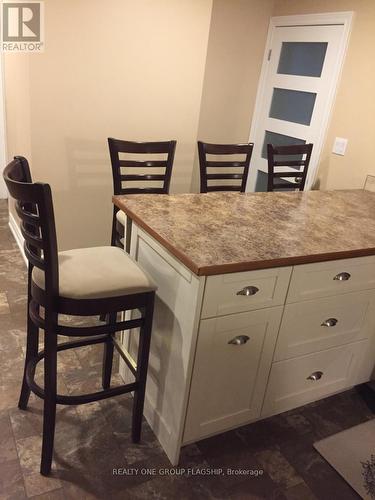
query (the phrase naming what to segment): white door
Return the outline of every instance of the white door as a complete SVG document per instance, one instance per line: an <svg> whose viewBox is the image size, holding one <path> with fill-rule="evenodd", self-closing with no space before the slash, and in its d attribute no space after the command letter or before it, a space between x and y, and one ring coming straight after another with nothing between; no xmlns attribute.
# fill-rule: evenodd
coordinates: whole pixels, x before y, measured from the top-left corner
<svg viewBox="0 0 375 500"><path fill-rule="evenodd" d="M306 189L310 188L314 180L326 128L344 55L348 33L347 23L333 24L308 25L308 16L298 16L307 24L300 26L296 25L284 26L281 17L271 26L257 99L250 138L254 144L254 148L247 190L252 191L256 189L262 190L262 185L266 180L267 166L267 144L282 145L310 143L314 144L306 185ZM293 18L287 18L289 23L294 23ZM298 166L294 170L299 171Z"/></svg>

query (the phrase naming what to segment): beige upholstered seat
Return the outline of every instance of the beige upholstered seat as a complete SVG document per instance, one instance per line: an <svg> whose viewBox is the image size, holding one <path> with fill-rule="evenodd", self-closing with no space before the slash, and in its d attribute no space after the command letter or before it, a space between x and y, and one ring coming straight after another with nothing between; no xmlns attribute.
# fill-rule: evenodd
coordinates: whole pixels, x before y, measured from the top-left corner
<svg viewBox="0 0 375 500"><path fill-rule="evenodd" d="M116 218L119 223L125 227L126 225L126 214L121 210L119 210L116 214Z"/></svg>
<svg viewBox="0 0 375 500"><path fill-rule="evenodd" d="M120 248L107 246L69 250L58 253L59 263L59 296L74 299L89 299L111 297L141 293L156 290L156 286L150 277ZM44 272L37 268L33 268L32 279L38 287L44 289Z"/></svg>

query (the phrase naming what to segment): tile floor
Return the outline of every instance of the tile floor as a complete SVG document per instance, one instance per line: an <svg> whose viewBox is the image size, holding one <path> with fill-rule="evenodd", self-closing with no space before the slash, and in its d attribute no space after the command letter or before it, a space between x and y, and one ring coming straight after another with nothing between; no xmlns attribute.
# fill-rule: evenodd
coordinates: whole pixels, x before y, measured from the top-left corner
<svg viewBox="0 0 375 500"><path fill-rule="evenodd" d="M148 425L144 424L142 444L133 446L130 439L131 398L127 395L114 399L77 407L60 406L58 410L54 467L50 478L39 475L42 407L41 401L32 395L29 411L19 411L17 406L22 370L25 338L26 268L8 227L7 204L0 200L0 461L0 499L36 498L41 499L92 499L96 498L147 499L287 499L291 500L330 499L334 498L342 500L359 498L355 493L313 448L313 442L374 417L373 401L364 388L358 388L257 423L202 441L183 450L180 467L192 468L196 471L208 468L263 470L263 474L251 477L241 475L197 476L161 475L160 471L169 468L169 463ZM59 391L69 393L100 388L101 346L59 353ZM133 468L139 473L132 475L113 475L113 469ZM144 474L145 468L157 470L158 474Z"/></svg>

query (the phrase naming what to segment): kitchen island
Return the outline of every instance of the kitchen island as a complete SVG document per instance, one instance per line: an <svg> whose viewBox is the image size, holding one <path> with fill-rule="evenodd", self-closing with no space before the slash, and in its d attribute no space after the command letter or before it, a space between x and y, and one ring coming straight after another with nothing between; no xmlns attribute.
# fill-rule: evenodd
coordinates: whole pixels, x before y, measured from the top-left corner
<svg viewBox="0 0 375 500"><path fill-rule="evenodd" d="M130 253L153 278L158 286L145 406L145 416L172 463L177 465L181 446L315 400L369 380L374 366L375 348L375 193L358 190L246 194L228 193L114 196L114 202L132 221ZM133 354L137 349L136 335L129 334L123 340L127 350ZM130 375L124 365L121 372L126 379Z"/></svg>

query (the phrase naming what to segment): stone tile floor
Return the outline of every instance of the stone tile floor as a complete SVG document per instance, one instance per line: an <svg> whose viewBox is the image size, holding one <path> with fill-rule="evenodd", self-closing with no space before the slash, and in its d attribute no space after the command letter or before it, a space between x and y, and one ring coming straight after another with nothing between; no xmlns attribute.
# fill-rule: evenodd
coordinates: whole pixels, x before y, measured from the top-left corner
<svg viewBox="0 0 375 500"><path fill-rule="evenodd" d="M0 464L0 499L38 498L43 499L92 499L97 498L146 499L287 499L291 500L330 499L353 499L359 497L323 458L312 448L315 441L373 418L374 402L364 388L357 388L303 407L203 441L185 448L182 453L180 468L210 468L264 470L263 474L256 477L237 475L202 476L144 474L144 469L169 470L171 466L151 430L145 422L141 445L132 445L130 438L131 398L127 395L109 400L76 407L58 406L53 474L48 479L39 474L41 435L42 403L38 398L31 396L29 411L20 411L17 406L22 371L25 339L26 267L8 227L7 203L0 200ZM101 345L59 353L59 391L69 393L100 389ZM113 475L113 469L133 468L139 473L132 475Z"/></svg>

